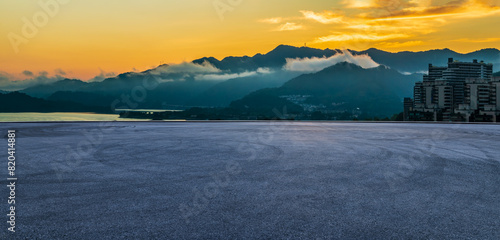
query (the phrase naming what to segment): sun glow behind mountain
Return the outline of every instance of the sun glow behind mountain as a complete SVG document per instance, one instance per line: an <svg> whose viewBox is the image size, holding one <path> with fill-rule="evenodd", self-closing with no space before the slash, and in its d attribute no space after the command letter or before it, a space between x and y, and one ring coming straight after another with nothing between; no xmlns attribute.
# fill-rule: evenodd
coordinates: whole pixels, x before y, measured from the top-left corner
<svg viewBox="0 0 500 240"><path fill-rule="evenodd" d="M124 1L106 1L44 0L39 1L1 1L0 13L3 20L0 26L0 63L0 70L18 80L29 79L30 75L67 77L87 80L97 76L101 78L123 72L145 70L163 63L177 63L207 56L221 57L247 55L269 51L279 44L301 46L305 44L317 48L343 48L362 50L373 47L389 51L415 51L442 48L450 48L461 53L484 48L500 48L500 32L493 30L500 19L500 0L371 0L313 1L291 0L254 1L200 0L173 1L153 0L145 2L136 0Z"/></svg>

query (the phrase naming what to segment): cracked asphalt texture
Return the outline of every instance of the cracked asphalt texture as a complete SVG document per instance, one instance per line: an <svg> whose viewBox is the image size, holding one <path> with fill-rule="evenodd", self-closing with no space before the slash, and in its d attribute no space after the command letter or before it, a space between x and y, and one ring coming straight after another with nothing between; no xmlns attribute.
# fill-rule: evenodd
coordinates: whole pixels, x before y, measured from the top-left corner
<svg viewBox="0 0 500 240"><path fill-rule="evenodd" d="M7 129L16 129L16 174L18 178L16 192L16 233L7 232L8 224L4 220L0 239L500 239L500 125L470 124L355 123L307 122L76 122L72 123L0 123L0 133L5 143L0 155L4 162L0 178L4 186L0 190L1 208L7 220Z"/></svg>

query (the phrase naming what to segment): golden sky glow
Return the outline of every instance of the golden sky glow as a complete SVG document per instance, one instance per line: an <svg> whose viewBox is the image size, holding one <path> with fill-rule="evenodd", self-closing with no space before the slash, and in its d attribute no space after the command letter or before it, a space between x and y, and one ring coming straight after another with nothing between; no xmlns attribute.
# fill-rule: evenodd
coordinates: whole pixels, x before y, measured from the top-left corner
<svg viewBox="0 0 500 240"><path fill-rule="evenodd" d="M460 52L467 52L485 48L500 48L500 33L497 29L500 22L500 0L316 0L185 0L181 1L159 0L44 0L22 1L0 0L0 72L6 72L19 79L28 77L20 73L26 70L36 73L47 71L49 75L65 72L65 77L87 80L102 73L144 70L163 63L176 63L206 56L223 57L231 55L250 55L267 52L280 44L302 46L305 42L309 47L324 48L346 48L361 50L373 47L389 51L412 51L447 48Z"/></svg>

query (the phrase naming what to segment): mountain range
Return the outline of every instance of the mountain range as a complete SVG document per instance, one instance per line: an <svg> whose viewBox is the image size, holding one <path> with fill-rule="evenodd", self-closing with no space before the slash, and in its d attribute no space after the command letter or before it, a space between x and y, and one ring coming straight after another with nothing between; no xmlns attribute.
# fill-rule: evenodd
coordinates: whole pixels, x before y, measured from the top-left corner
<svg viewBox="0 0 500 240"><path fill-rule="evenodd" d="M273 88L263 89L253 93L231 104L232 107L241 106L248 106L248 108L262 108L270 104L269 101L261 106L255 106L256 99L265 98L270 99L270 96L284 100L288 100L288 105L293 106L291 103L305 107L310 107L312 111L317 111L338 113L351 112L354 110L362 112L367 116L385 117L390 116L401 111L401 99L410 95L414 83L419 80L421 76L416 74L408 76L402 75L397 71L386 67L382 65L378 67L366 69L351 63L343 62L314 73L301 75L288 81L279 88Z"/></svg>
<svg viewBox="0 0 500 240"><path fill-rule="evenodd" d="M449 49L429 50L430 51L412 52L406 51L402 52L392 53L373 48L359 52L353 52L356 54L367 54L376 62L390 67L399 71L407 73L411 73L427 71L428 64L431 63L435 66L446 66L448 58L453 58L460 61L470 62L474 59L488 63L492 63L496 67L500 67L500 50L491 48L484 49L464 54L458 53Z"/></svg>
<svg viewBox="0 0 500 240"><path fill-rule="evenodd" d="M391 53L376 49L360 51L333 49L319 49L281 45L267 53L240 57L227 57L221 60L211 57L202 58L186 63L170 65L161 65L143 72L129 72L98 82L87 82L75 79L67 79L48 84L31 87L20 91L27 95L52 101L73 102L83 106L109 107L118 99L122 102L135 96L133 104L129 104L123 108L186 109L192 107L231 107L257 106L249 103L250 98L257 102L263 102L265 108L265 102L255 100L259 96L275 103L286 103L293 107L297 106L328 111L349 111L360 109L375 116L387 116L400 111L402 98L411 96L414 82L420 80L429 63L436 65L445 65L449 57L464 61L483 60L500 67L500 51L496 49L485 49L466 54L462 54L446 49L417 52L407 52ZM289 67L292 62L308 67L313 66L322 66L312 70L294 69ZM369 67L363 65L362 61L371 62ZM297 100L295 95L307 96ZM145 86L149 83L153 82L155 86ZM119 108L123 105L115 105Z"/></svg>
<svg viewBox="0 0 500 240"><path fill-rule="evenodd" d="M437 66L445 66L449 57L462 61L471 61L474 59L482 60L489 63L493 63L496 66L500 66L500 50L491 48L479 50L469 53L463 54L447 49L440 49L416 52L407 51L394 53L373 48L363 51L357 51L346 49L355 55L368 55L377 63L387 66L404 73L413 73L427 71L428 64L431 63ZM207 61L219 68L225 70L254 70L263 67L281 67L286 63L286 59L300 58L325 57L330 57L338 53L343 53L342 49L317 49L306 47L297 47L281 45L266 54L257 54L252 57L247 56L239 57L227 57L219 61L213 57L194 60L193 63L200 63Z"/></svg>

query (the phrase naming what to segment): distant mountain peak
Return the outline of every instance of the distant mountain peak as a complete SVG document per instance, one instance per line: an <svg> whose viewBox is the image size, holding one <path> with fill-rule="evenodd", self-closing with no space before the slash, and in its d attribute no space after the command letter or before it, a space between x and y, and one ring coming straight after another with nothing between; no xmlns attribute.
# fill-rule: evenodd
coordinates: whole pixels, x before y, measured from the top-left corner
<svg viewBox="0 0 500 240"><path fill-rule="evenodd" d="M293 48L297 48L297 47L289 45L283 44L278 45L274 50L279 49Z"/></svg>
<svg viewBox="0 0 500 240"><path fill-rule="evenodd" d="M120 74L116 77L120 79L128 78L139 75L141 74L134 72L127 72L125 73Z"/></svg>
<svg viewBox="0 0 500 240"><path fill-rule="evenodd" d="M377 52L381 52L388 53L390 52L385 51L375 48L370 48L364 51L369 52L375 52L376 51Z"/></svg>
<svg viewBox="0 0 500 240"><path fill-rule="evenodd" d="M197 59L192 61L192 63L199 64L201 65L202 64L205 62L211 63L212 64L217 63L220 61L217 58L213 57L202 57L204 58Z"/></svg>
<svg viewBox="0 0 500 240"><path fill-rule="evenodd" d="M267 55L269 55L275 53L281 53L289 51L293 51L298 49L300 48L288 45L285 45L281 44L266 54Z"/></svg>
<svg viewBox="0 0 500 240"><path fill-rule="evenodd" d="M448 48L444 48L442 49L436 49L436 51L440 51L451 52L456 53L456 51L454 51Z"/></svg>
<svg viewBox="0 0 500 240"><path fill-rule="evenodd" d="M499 50L495 48L484 48L486 49L482 49L472 52L468 53L471 54L478 53L482 53L486 52L490 54L492 53L493 54L500 54L500 50Z"/></svg>
<svg viewBox="0 0 500 240"><path fill-rule="evenodd" d="M345 61L343 61L331 66L326 68L325 70L329 71L333 70L335 71L343 69L342 70L348 69L346 70L350 70L365 69L360 66L356 64Z"/></svg>
<svg viewBox="0 0 500 240"><path fill-rule="evenodd" d="M238 60L240 61L249 59L252 58L246 55L244 56L239 57L233 56L229 56L224 58L222 61L234 60Z"/></svg>
<svg viewBox="0 0 500 240"><path fill-rule="evenodd" d="M169 67L169 64L162 64L158 66L155 68L160 68Z"/></svg>
<svg viewBox="0 0 500 240"><path fill-rule="evenodd" d="M69 82L67 83L72 82L84 82L78 79L72 79L66 78L57 82Z"/></svg>

